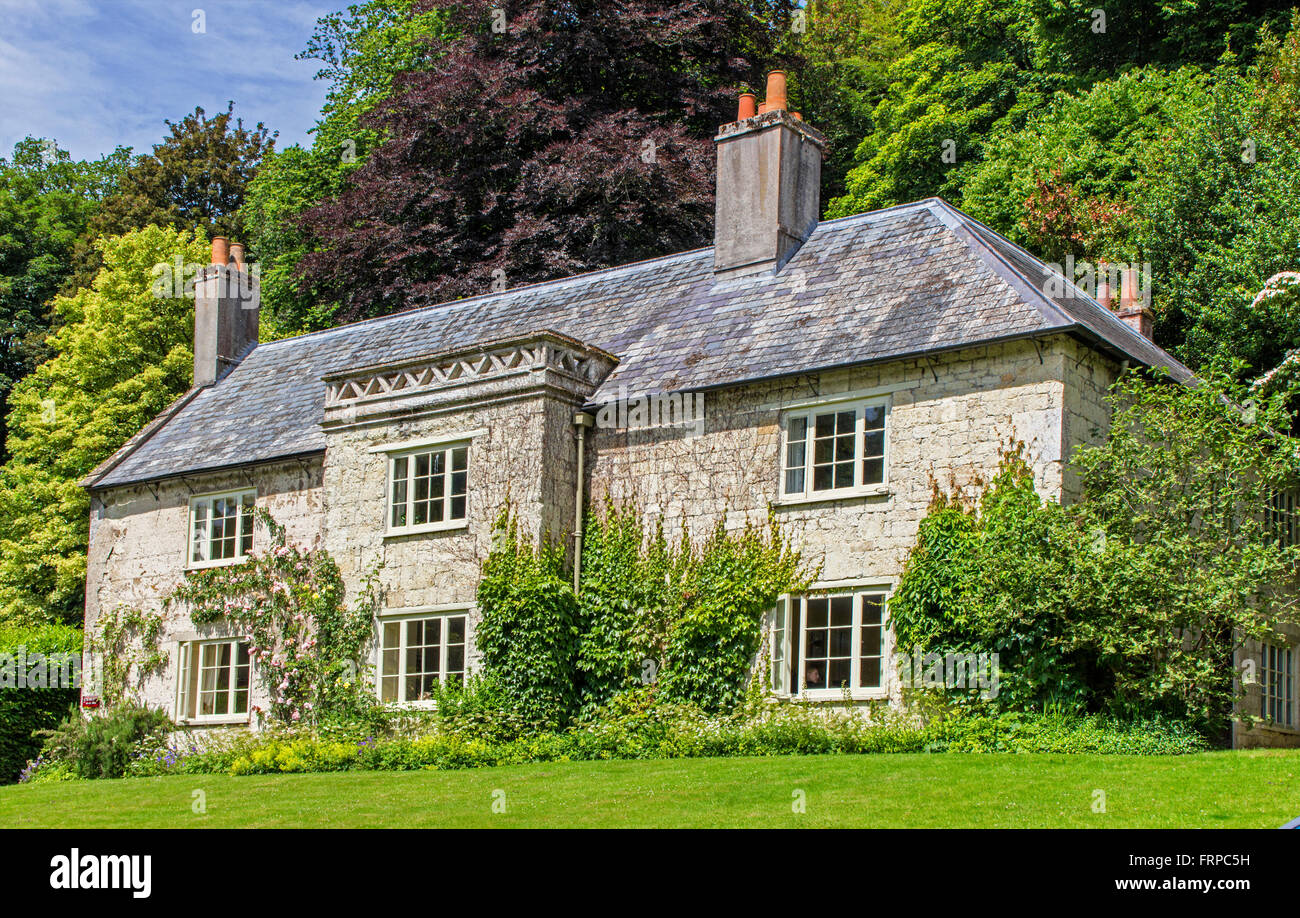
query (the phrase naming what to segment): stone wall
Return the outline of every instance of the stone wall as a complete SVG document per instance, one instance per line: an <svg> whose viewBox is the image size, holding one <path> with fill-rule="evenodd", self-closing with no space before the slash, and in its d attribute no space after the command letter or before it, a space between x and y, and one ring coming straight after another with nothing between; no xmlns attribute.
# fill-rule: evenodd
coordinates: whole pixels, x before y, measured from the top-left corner
<svg viewBox="0 0 1300 918"><path fill-rule="evenodd" d="M1071 339L1062 339L1062 364L1066 392L1063 441L1068 447L1064 459L1069 460L1073 449L1082 445L1096 445L1104 443L1110 424L1111 409L1106 399L1109 388L1119 375L1120 367L1114 360ZM1064 495L1066 500L1076 499L1081 493L1081 483L1075 470L1067 466L1064 479Z"/></svg>
<svg viewBox="0 0 1300 918"><path fill-rule="evenodd" d="M319 545L323 530L325 506L320 459L252 467L243 471L212 474L115 489L92 498L87 582L86 633L93 633L100 615L120 607L161 611L166 597L183 579L187 563L189 503L191 496L230 490L256 488L258 507L265 508L287 530L289 539L300 545ZM219 625L197 629L183 610L170 610L161 649L167 653L167 666L139 686L139 697L146 703L172 712L175 699L179 641L225 636ZM250 704L265 706L266 697L254 680ZM267 536L259 525L253 544Z"/></svg>
<svg viewBox="0 0 1300 918"><path fill-rule="evenodd" d="M1077 371L1078 350L1071 340L1059 339L1044 343L1018 342L975 348L928 360L910 360L775 381L705 395L706 422L701 437L687 429L635 431L596 429L590 458L590 499L599 504L607 496L620 503L630 502L676 525L684 517L693 536L704 535L723 517L729 529L766 520L769 506L812 561L822 563L824 582L869 579L890 583L898 576L935 489L971 491L997 471L1001 449L1014 439L1023 441L1041 495L1059 500L1064 493L1064 459L1080 435L1081 423L1068 423L1067 406L1077 402L1083 417L1097 399L1096 393L1073 394L1063 380L1090 387L1105 383L1101 367ZM889 395L887 490L882 495L806 503L782 503L779 495L782 409L791 403L854 392Z"/></svg>
<svg viewBox="0 0 1300 918"><path fill-rule="evenodd" d="M339 563L350 592L357 589L370 571L381 565L382 607L392 611L458 605L473 607L482 562L488 554L494 520L509 500L526 535L560 537L571 529L576 448L570 426L574 405L546 394L534 394L481 407L469 406L453 413L415 419L388 420L331 432L324 469L326 547ZM406 535L386 535L388 456L383 450L397 444L429 438L454 437L477 430L469 452L467 518L465 527Z"/></svg>

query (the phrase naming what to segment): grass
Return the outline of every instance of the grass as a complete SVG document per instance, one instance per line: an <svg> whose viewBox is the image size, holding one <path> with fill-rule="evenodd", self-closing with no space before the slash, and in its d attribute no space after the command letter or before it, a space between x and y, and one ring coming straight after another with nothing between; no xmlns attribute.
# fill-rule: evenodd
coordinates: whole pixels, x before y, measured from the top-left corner
<svg viewBox="0 0 1300 918"><path fill-rule="evenodd" d="M806 827L1242 827L1275 828L1300 814L1300 751L1258 751L1163 757L1035 755L869 755L551 763L455 771L367 772L243 777L182 776L0 787L0 827ZM207 813L192 812L196 790L203 792ZM1094 812L1095 791L1105 792L1105 813ZM802 792L807 812L793 813L797 790ZM505 813L494 812L494 801L504 801Z"/></svg>

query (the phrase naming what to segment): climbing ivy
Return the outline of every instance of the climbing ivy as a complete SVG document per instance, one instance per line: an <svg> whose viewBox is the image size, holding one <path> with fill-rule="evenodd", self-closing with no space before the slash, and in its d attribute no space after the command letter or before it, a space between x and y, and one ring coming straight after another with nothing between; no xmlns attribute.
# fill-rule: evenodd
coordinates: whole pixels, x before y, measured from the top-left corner
<svg viewBox="0 0 1300 918"><path fill-rule="evenodd" d="M576 657L578 635L576 605L570 578L565 575L563 550L549 543L535 544L522 536L509 504L501 510L495 525L491 550L484 564L477 594L480 619L474 636L486 677L503 690L512 712L539 729L555 729L571 718L577 704Z"/></svg>
<svg viewBox="0 0 1300 918"><path fill-rule="evenodd" d="M741 702L762 639L762 617L782 593L803 591L813 578L774 522L729 533L720 521L703 542L694 544L684 529L676 541L666 538L662 520L648 521L635 509L606 502L603 513L589 513L585 522L580 588L576 596L562 550L549 544L535 545L520 536L517 523L507 508L502 512L477 595L481 621L476 638L487 671L535 722L554 724L577 712L588 716L623 693L649 685L665 701L694 703L707 711L731 710Z"/></svg>
<svg viewBox="0 0 1300 918"><path fill-rule="evenodd" d="M100 702L108 710L127 702L139 701L134 694L145 678L161 670L168 662L168 654L159 647L165 620L160 612L120 606L100 614L90 635L89 646L94 666L98 668Z"/></svg>

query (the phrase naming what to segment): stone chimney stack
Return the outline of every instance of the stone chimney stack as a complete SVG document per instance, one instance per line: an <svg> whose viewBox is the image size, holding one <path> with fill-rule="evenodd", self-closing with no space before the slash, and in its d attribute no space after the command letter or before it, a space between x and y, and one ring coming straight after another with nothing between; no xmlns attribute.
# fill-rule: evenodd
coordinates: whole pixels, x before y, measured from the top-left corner
<svg viewBox="0 0 1300 918"><path fill-rule="evenodd" d="M211 244L212 264L201 271L195 285L194 386L198 387L213 384L226 374L256 346L258 339L260 294L256 272L250 272L244 261L244 245L230 243L224 237L214 237Z"/></svg>
<svg viewBox="0 0 1300 918"><path fill-rule="evenodd" d="M804 123L798 114L787 111L785 73L776 70L768 76L766 100L755 109L755 97L747 92L739 98L738 121L722 126L717 137L717 173L714 262L714 273L732 276L764 272L778 272L806 240L818 223L820 202L820 169L826 146L825 137Z"/></svg>
<svg viewBox="0 0 1300 918"><path fill-rule="evenodd" d="M1118 312L1119 318L1148 340L1153 338L1153 318L1151 310L1147 307L1139 289L1138 269L1130 267L1123 270L1121 274L1121 285L1120 306Z"/></svg>

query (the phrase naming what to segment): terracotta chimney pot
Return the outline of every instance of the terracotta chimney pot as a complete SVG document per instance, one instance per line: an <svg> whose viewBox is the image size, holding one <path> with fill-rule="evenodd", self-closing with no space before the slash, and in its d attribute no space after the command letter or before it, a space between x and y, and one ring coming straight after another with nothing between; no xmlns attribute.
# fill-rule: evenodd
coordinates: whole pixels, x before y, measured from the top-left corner
<svg viewBox="0 0 1300 918"><path fill-rule="evenodd" d="M245 264L245 246L240 243L231 243L229 247L230 258L235 263L238 268L242 270Z"/></svg>
<svg viewBox="0 0 1300 918"><path fill-rule="evenodd" d="M1120 308L1121 313L1129 311L1140 304L1138 288L1138 273L1136 268L1125 268L1121 276L1121 285Z"/></svg>
<svg viewBox="0 0 1300 918"><path fill-rule="evenodd" d="M211 265L227 266L230 256L228 238L220 236L214 236L211 241Z"/></svg>
<svg viewBox="0 0 1300 918"><path fill-rule="evenodd" d="M1113 309L1113 296L1108 279L1103 279L1098 282L1096 299L1104 308Z"/></svg>
<svg viewBox="0 0 1300 918"><path fill-rule="evenodd" d="M1128 268L1122 272L1120 305L1118 317L1146 339L1153 339L1153 316L1151 311L1142 300L1139 289L1138 269Z"/></svg>
<svg viewBox="0 0 1300 918"><path fill-rule="evenodd" d="M737 119L738 121L753 117L757 112L757 102L755 94L751 93L742 93L739 98L739 103Z"/></svg>
<svg viewBox="0 0 1300 918"><path fill-rule="evenodd" d="M787 97L786 74L782 71L777 70L768 73L765 103L769 110L787 110Z"/></svg>

